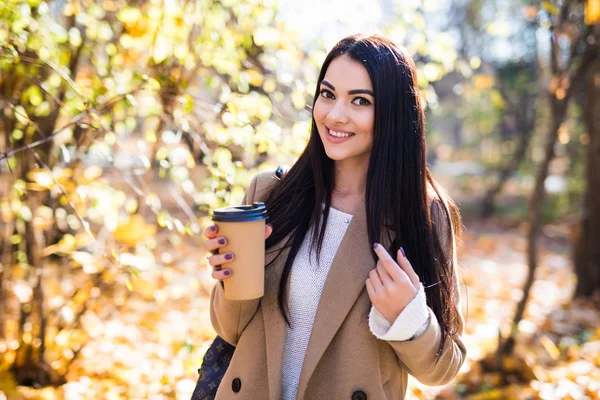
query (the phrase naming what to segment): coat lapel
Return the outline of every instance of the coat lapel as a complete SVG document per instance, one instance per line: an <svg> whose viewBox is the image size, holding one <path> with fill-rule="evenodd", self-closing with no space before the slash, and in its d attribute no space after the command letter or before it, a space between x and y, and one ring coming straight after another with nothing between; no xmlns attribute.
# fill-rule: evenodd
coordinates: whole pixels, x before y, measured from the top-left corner
<svg viewBox="0 0 600 400"><path fill-rule="evenodd" d="M355 211L331 266L325 282L300 376L297 398L302 398L311 377L319 361L358 297L365 288L365 282L370 272L376 265L371 255L372 248L368 236L365 203L361 201ZM288 247L266 271L265 282L265 294L261 302L265 329L269 391L271 400L281 400L282 369L286 332L286 324L279 310L277 299L279 284L285 262L289 252ZM382 235L381 244L387 247L389 243L386 235ZM269 262L279 250L266 256L266 261ZM280 249L290 236L287 237L276 248ZM369 323L365 317L365 324Z"/></svg>
<svg viewBox="0 0 600 400"><path fill-rule="evenodd" d="M302 399L310 379L319 361L358 297L365 288L365 282L371 270L376 266L371 254L372 249L368 237L365 204L361 202L355 211L353 217L335 256L325 282L300 376L297 399Z"/></svg>
<svg viewBox="0 0 600 400"><path fill-rule="evenodd" d="M286 331L286 324L279 310L277 299L279 284L285 262L289 253L289 248L286 248L271 266L268 267L265 272L265 292L261 304L264 321L267 358L268 379L270 398L272 400L277 400L281 399L282 366L284 351ZM275 251L266 255L266 259L267 263L272 260L289 238L289 236L283 240L281 245L276 246Z"/></svg>

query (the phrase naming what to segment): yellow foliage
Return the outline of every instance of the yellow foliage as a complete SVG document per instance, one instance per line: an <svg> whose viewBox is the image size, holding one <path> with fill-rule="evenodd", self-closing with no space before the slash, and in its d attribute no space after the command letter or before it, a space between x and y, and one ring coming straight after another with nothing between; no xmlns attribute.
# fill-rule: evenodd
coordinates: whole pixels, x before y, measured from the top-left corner
<svg viewBox="0 0 600 400"><path fill-rule="evenodd" d="M88 182L96 179L101 176L103 172L101 168L97 166L90 166L84 170L84 177Z"/></svg>
<svg viewBox="0 0 600 400"><path fill-rule="evenodd" d="M595 24L600 21L600 0L587 0L585 7L585 23L589 25Z"/></svg>
<svg viewBox="0 0 600 400"><path fill-rule="evenodd" d="M552 359L557 360L560 356L560 351L551 339L544 335L540 338L540 342L544 348L548 353Z"/></svg>
<svg viewBox="0 0 600 400"><path fill-rule="evenodd" d="M500 389L494 389L489 391L478 393L480 394L474 395L469 397L470 400L502 400L506 398L505 395L504 390Z"/></svg>
<svg viewBox="0 0 600 400"><path fill-rule="evenodd" d="M496 90L492 90L490 95L493 106L497 109L505 109L506 105L505 101L500 92Z"/></svg>
<svg viewBox="0 0 600 400"><path fill-rule="evenodd" d="M264 78L263 74L260 72L254 69L246 71L246 72L248 76L249 83L254 86L260 86L263 84Z"/></svg>
<svg viewBox="0 0 600 400"><path fill-rule="evenodd" d="M114 236L116 240L130 246L134 246L139 242L144 239L155 235L157 230L156 225L146 224L143 218L138 215L132 215L127 222L118 225L114 233Z"/></svg>
<svg viewBox="0 0 600 400"><path fill-rule="evenodd" d="M42 169L36 169L31 171L27 174L27 178L32 182L36 183L38 185L43 188L48 189L54 186L54 180L49 171Z"/></svg>
<svg viewBox="0 0 600 400"><path fill-rule="evenodd" d="M17 388L15 380L10 371L1 368L0 373L0 394L3 393L9 398L15 394Z"/></svg>
<svg viewBox="0 0 600 400"><path fill-rule="evenodd" d="M474 85L477 90L483 90L490 89L494 84L494 78L488 75L482 74L481 75L477 75L474 80Z"/></svg>

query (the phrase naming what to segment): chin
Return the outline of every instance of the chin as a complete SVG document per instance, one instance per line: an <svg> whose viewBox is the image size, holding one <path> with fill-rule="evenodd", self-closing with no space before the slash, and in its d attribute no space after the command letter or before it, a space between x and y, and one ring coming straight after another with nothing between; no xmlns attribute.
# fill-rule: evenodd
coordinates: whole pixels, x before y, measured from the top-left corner
<svg viewBox="0 0 600 400"><path fill-rule="evenodd" d="M342 154L338 151L328 151L327 147L326 149L325 147L325 152L328 157L329 158L335 161L341 161L349 157L348 156L347 154Z"/></svg>

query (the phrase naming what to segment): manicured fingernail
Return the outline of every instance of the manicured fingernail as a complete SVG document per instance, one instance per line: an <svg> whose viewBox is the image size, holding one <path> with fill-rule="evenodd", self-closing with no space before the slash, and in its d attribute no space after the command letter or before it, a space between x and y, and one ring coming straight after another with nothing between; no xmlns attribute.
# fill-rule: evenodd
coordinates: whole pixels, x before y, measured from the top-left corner
<svg viewBox="0 0 600 400"><path fill-rule="evenodd" d="M373 244L373 249L376 249L379 244L376 242L374 243Z"/></svg>
<svg viewBox="0 0 600 400"><path fill-rule="evenodd" d="M406 258L406 255L404 250L403 247L400 247L400 250L404 258Z"/></svg>
<svg viewBox="0 0 600 400"><path fill-rule="evenodd" d="M215 225L212 225L210 228L211 231L215 232L217 228Z"/></svg>
<svg viewBox="0 0 600 400"><path fill-rule="evenodd" d="M222 238L218 240L218 242L220 245L224 245L226 242L225 238Z"/></svg>
<svg viewBox="0 0 600 400"><path fill-rule="evenodd" d="M233 254L229 253L225 255L225 259L227 260L231 260L233 258Z"/></svg>
<svg viewBox="0 0 600 400"><path fill-rule="evenodd" d="M231 270L225 270L224 273L224 275L229 276L231 274Z"/></svg>

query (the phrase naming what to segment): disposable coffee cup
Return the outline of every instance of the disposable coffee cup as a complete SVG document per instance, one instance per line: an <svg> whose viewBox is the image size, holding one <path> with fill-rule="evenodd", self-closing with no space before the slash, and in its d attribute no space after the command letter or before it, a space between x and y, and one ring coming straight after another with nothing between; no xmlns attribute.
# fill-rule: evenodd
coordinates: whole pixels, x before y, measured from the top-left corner
<svg viewBox="0 0 600 400"><path fill-rule="evenodd" d="M218 235L227 238L227 244L218 250L222 254L230 252L234 254L234 260L222 266L232 270L232 275L223 281L225 297L231 300L247 300L261 298L264 294L265 240L265 222L268 216L264 203L256 202L251 205L234 206L221 208L214 210L212 220L218 228Z"/></svg>

